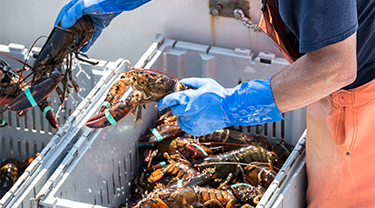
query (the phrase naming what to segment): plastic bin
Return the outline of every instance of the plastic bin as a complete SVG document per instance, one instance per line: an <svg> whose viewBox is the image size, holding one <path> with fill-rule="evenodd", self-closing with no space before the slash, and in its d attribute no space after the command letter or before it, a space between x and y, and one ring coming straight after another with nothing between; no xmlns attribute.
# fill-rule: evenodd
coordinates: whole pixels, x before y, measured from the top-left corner
<svg viewBox="0 0 375 208"><path fill-rule="evenodd" d="M132 177L139 173L141 165L138 155L138 139L159 115L159 111L155 108L155 104L149 104L143 115L143 123L135 125L135 116L130 115L113 126L102 129L81 128L84 132L78 139L68 154L44 186L32 201L33 207L117 207L122 203L128 202ZM240 81L246 81L251 79L266 78L278 72L288 65L287 60L268 53L260 53L257 57L253 57L251 50L239 48L233 50L167 39L159 36L137 63L134 67L149 68L165 68L167 73L181 78L186 77L212 77L226 87L233 87ZM304 198L293 198L287 190L304 190L305 183L304 166L304 141L303 133L305 129L305 109L300 109L285 114L285 120L266 124L258 128L264 128L259 135L264 135L270 139L277 138L284 138L287 142L296 146L274 182L266 192L266 196L257 207L270 207L277 202L283 208L283 199L279 197L284 194L284 201L288 203L303 206ZM97 112L106 94L98 95L99 100L87 115L87 119ZM257 127L243 127L242 131L256 134ZM124 98L129 95L130 91L126 91ZM295 178L301 178L295 185ZM108 90L111 85L106 85ZM288 196L288 202L285 201Z"/></svg>
<svg viewBox="0 0 375 208"><path fill-rule="evenodd" d="M74 91L64 106L64 110L57 111L58 121L60 127L58 131L52 128L44 117L39 108L33 108L27 112L26 116L20 118L16 117L16 113L12 111L8 111L0 115L0 118L8 122L8 126L4 128L0 128L0 163L9 158L26 159L34 155L39 151L39 156L32 162L10 190L6 194L0 201L0 207L30 207L30 198L34 198L47 180L61 162L81 134L82 115L81 111L90 106L90 102L96 93L103 93L101 87L111 79L113 74L124 70L128 61L121 59L115 62L109 62L101 60L92 59L90 60L99 61L98 65L94 66L81 62L73 71L73 76L77 82L81 87L78 95ZM28 50L24 45L16 44L0 45L0 51L22 60L29 59L28 63L33 63L34 60L33 55L39 52L40 48L34 48L28 57ZM0 58L8 62L13 69L21 68L22 64L6 56L0 54ZM50 97L53 102L53 106L55 114L60 105L57 93L53 92Z"/></svg>

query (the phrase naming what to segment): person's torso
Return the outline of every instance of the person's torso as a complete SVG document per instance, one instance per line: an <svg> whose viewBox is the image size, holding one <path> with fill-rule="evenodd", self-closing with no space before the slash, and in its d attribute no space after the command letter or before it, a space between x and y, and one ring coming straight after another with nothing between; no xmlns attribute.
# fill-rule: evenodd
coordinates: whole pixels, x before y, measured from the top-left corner
<svg viewBox="0 0 375 208"><path fill-rule="evenodd" d="M351 84L345 87L345 89L352 89L367 83L375 78L375 15L375 0L357 0L343 1L339 0L327 1L317 0L313 1L307 0L298 1L288 0L277 0L280 15L284 23L284 34L289 41L294 50L299 52L300 56L304 54L341 41L345 39L357 31L357 79ZM357 8L355 11L351 8Z"/></svg>

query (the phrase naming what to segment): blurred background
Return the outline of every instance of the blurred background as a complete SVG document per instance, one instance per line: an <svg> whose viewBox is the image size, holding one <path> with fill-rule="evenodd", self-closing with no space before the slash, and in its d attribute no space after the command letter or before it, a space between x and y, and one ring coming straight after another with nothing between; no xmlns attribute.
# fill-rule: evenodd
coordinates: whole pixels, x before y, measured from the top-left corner
<svg viewBox="0 0 375 208"><path fill-rule="evenodd" d="M232 49L238 47L251 49L256 57L260 51L264 51L277 54L275 55L281 58L281 53L267 36L261 32L248 28L242 24L240 20L233 18L210 15L209 0L154 0L133 11L124 12L113 20L109 27L105 29L100 37L87 53L90 57L110 61L114 61L121 57L130 60L133 66L136 62L153 42L155 40L156 34L161 33L167 38ZM48 36L53 28L55 20L60 10L68 1L64 0L0 0L0 44L8 45L10 43L14 43L23 44L28 49L39 36ZM249 15L251 20L258 23L261 16L260 10L261 4L261 0L249 0ZM36 44L36 46L42 46L46 39L42 38Z"/></svg>

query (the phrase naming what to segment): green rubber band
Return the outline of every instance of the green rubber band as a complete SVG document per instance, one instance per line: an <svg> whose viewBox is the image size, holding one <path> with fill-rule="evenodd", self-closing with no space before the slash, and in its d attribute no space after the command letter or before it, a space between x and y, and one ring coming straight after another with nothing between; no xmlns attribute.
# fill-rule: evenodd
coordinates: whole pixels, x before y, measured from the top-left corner
<svg viewBox="0 0 375 208"><path fill-rule="evenodd" d="M200 146L194 143L192 143L193 146L197 148L202 152L204 156L208 156L207 152Z"/></svg>
<svg viewBox="0 0 375 208"><path fill-rule="evenodd" d="M158 163L162 166L160 167L165 167L166 166L166 162L163 161L161 162Z"/></svg>
<svg viewBox="0 0 375 208"><path fill-rule="evenodd" d="M46 115L49 110L53 111L53 110L50 106L46 106L48 107L44 108L43 113L44 117L46 117Z"/></svg>
<svg viewBox="0 0 375 208"><path fill-rule="evenodd" d="M37 105L36 101L35 100L31 94L30 89L31 88L26 88L24 91L25 94L28 100L33 107Z"/></svg>
<svg viewBox="0 0 375 208"><path fill-rule="evenodd" d="M282 144L280 142L276 142L288 153L286 154L290 155L290 151Z"/></svg>
<svg viewBox="0 0 375 208"><path fill-rule="evenodd" d="M155 143L139 143L138 147L145 146L152 146L153 148L154 144Z"/></svg>
<svg viewBox="0 0 375 208"><path fill-rule="evenodd" d="M110 113L108 109L105 110L105 115L107 119L110 123L112 125L116 124L116 121L115 120Z"/></svg>
<svg viewBox="0 0 375 208"><path fill-rule="evenodd" d="M6 124L6 122L5 121L1 119L1 123L0 126L2 126Z"/></svg>
<svg viewBox="0 0 375 208"><path fill-rule="evenodd" d="M105 101L104 101L101 106L101 107L106 106L104 107L110 108L111 104L109 102Z"/></svg>
<svg viewBox="0 0 375 208"><path fill-rule="evenodd" d="M253 188L253 186L249 184L243 183L239 183L231 185L231 188L234 188L238 186L243 185L247 186L251 188Z"/></svg>
<svg viewBox="0 0 375 208"><path fill-rule="evenodd" d="M151 128L151 133L155 136L158 142L162 141L163 139L163 138L158 131L154 128L152 130Z"/></svg>
<svg viewBox="0 0 375 208"><path fill-rule="evenodd" d="M184 181L180 179L180 180L177 181L177 188L181 188L183 185L182 181L183 182Z"/></svg>

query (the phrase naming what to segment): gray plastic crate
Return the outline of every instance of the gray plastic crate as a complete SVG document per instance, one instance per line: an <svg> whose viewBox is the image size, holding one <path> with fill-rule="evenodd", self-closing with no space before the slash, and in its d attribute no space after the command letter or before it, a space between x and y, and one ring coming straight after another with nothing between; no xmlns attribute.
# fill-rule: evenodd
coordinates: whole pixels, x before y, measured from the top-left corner
<svg viewBox="0 0 375 208"><path fill-rule="evenodd" d="M8 111L1 115L0 118L6 120L10 126L0 129L0 162L9 158L26 159L34 155L39 151L39 156L31 163L15 184L0 201L0 207L30 207L30 198L34 198L47 180L58 166L82 133L81 129L83 116L82 112L92 104L91 101L97 93L101 94L102 86L110 81L114 80L113 75L124 70L128 65L128 61L120 59L115 62L109 62L101 60L91 59L100 63L94 66L84 63L80 63L77 67L73 69L73 76L77 82L81 87L78 95L74 92L70 95L70 99L67 100L63 110L59 112L58 120L60 127L58 131L50 127L39 108L34 108L28 111L25 117L17 118L15 112ZM0 45L0 51L4 52L21 60L25 60L29 51L23 45L17 44L11 44L8 46L4 45ZM0 54L0 58L4 60L10 64L13 69L21 68L22 64L6 56ZM53 102L53 106L55 113L60 104L57 98L57 93L53 92L50 96ZM30 54L28 62L33 63L32 55L37 53L41 48L34 48Z"/></svg>
<svg viewBox="0 0 375 208"><path fill-rule="evenodd" d="M132 177L139 173L141 167L138 152L138 139L159 115L159 111L155 108L155 104L149 104L143 115L143 123L135 125L135 117L131 114L113 126L102 129L93 129L87 128L68 154L35 198L31 200L33 207L117 207L122 203L128 202L130 195L130 186ZM237 48L233 50L167 39L159 36L137 63L134 67L149 68L165 68L167 73L181 78L186 77L212 77L226 87L233 87L240 81L246 81L251 79L266 78L278 72L288 65L285 59L277 58L272 54L262 53L254 57L250 50ZM281 201L278 196L283 190L275 191L279 188L283 189L284 183L290 179L290 175L294 175L294 169L303 165L303 160L304 140L301 136L305 129L305 109L301 109L285 114L285 121L281 121L264 124L261 128L265 129L259 134L271 139L284 137L287 142L296 146L283 168L282 173L277 176L279 181L274 181L272 188L267 190L263 205L258 207L269 207L277 200ZM97 112L106 94L97 95L100 101L87 113L87 119ZM242 131L256 134L256 127L244 127ZM304 204L303 199L288 198L292 204ZM130 90L124 94L123 99L129 94ZM299 187L305 184L294 184ZM303 180L306 176L300 175ZM293 203L293 199L299 201Z"/></svg>

